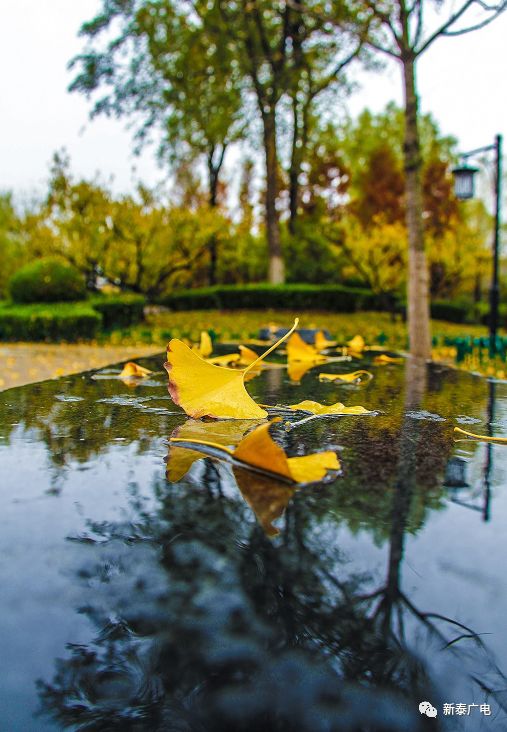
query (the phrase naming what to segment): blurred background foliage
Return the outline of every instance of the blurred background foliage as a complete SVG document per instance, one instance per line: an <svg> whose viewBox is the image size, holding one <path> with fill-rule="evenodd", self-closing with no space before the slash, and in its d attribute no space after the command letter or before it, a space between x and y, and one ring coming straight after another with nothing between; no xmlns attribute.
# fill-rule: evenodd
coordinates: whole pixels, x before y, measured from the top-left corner
<svg viewBox="0 0 507 732"><path fill-rule="evenodd" d="M0 275L0 298L9 298L8 280L19 267L38 258L58 257L79 271L89 292L110 288L144 294L149 300L161 299L175 290L217 284L242 284L266 281L268 273L266 232L259 206L264 195L252 157L238 158L238 186L221 180L211 200L195 160L176 161L171 192L139 185L134 194L114 195L106 181L75 179L65 150L54 155L44 200L30 203L22 210L14 205L10 192L0 196L0 253L3 265ZM405 222L404 177L402 162L403 113L391 103L377 116L366 110L356 120L348 119L338 124L314 121L302 169L297 217L291 219L289 207L289 175L280 169L278 204L281 218L281 240L288 283L340 284L370 288L375 294L402 294L405 290L407 238ZM464 298L476 303L485 299L490 263L489 241L492 222L484 204L476 200L458 204L454 196L450 171L455 141L442 135L430 115L425 115L421 125L425 159L423 175L426 236L431 277L431 292L434 299Z"/></svg>

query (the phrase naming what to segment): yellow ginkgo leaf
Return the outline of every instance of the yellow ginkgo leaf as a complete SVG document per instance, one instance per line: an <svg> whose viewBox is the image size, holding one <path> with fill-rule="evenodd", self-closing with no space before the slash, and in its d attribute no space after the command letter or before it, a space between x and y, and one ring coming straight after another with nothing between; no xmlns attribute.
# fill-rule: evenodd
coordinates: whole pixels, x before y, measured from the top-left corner
<svg viewBox="0 0 507 732"><path fill-rule="evenodd" d="M237 365L247 366L257 359L258 357L257 353L251 349L243 345L239 345L238 348L240 352L240 358L237 362ZM264 369L268 368L273 369L286 368L285 364L267 361L263 361L256 366L257 374L260 373L260 368ZM250 372L249 374L255 375ZM264 341L263 345L266 345Z"/></svg>
<svg viewBox="0 0 507 732"><path fill-rule="evenodd" d="M331 341L327 340L323 332L319 330L316 335L314 344L315 348L319 351L326 350L324 349L335 347L338 343L335 341Z"/></svg>
<svg viewBox="0 0 507 732"><path fill-rule="evenodd" d="M153 372L150 370L140 366L134 362L127 362L124 366L120 374L120 378L144 378Z"/></svg>
<svg viewBox="0 0 507 732"><path fill-rule="evenodd" d="M282 448L273 441L269 433L270 423L265 423L247 435L241 442L234 451L234 457L238 460L247 464L279 475L283 475L291 480L292 478L285 453Z"/></svg>
<svg viewBox="0 0 507 732"><path fill-rule="evenodd" d="M207 363L178 339L173 339L168 343L167 362L164 364L169 376L169 391L175 403L181 406L188 415L195 418L206 416L217 418L254 419L266 417L268 412L258 406L245 389L244 382L246 374L255 369L258 364L281 343L292 334L298 323L298 318L288 333L244 369L230 369Z"/></svg>
<svg viewBox="0 0 507 732"><path fill-rule="evenodd" d="M354 352L361 353L365 349L366 345L364 340L361 335L356 335L354 338L347 342L347 345L350 350Z"/></svg>
<svg viewBox="0 0 507 732"><path fill-rule="evenodd" d="M454 431L474 439L490 443L507 445L507 438L496 437L481 435L476 434L462 429L458 427L454 427Z"/></svg>
<svg viewBox="0 0 507 732"><path fill-rule="evenodd" d="M236 353L228 354L211 358L205 358L206 362L214 365L221 366L227 366L232 364L236 364L240 362L240 354Z"/></svg>
<svg viewBox="0 0 507 732"><path fill-rule="evenodd" d="M366 382L372 379L373 375L369 372L364 370L359 370L349 373L339 374L319 373L319 381L339 381L351 384L357 384Z"/></svg>
<svg viewBox="0 0 507 732"><path fill-rule="evenodd" d="M213 350L212 339L207 331L201 331L200 342L198 346L195 346L191 349L204 358L206 358L210 356Z"/></svg>
<svg viewBox="0 0 507 732"><path fill-rule="evenodd" d="M399 358L391 357L385 354L380 355L375 357L374 363L382 365L383 364L399 364L403 363L403 358Z"/></svg>
<svg viewBox="0 0 507 732"><path fill-rule="evenodd" d="M317 363L326 361L326 357L319 354L318 350L316 348L305 343L298 333L293 333L287 343L287 355L289 362L297 361L304 362L310 362Z"/></svg>
<svg viewBox="0 0 507 732"><path fill-rule="evenodd" d="M203 454L195 450L171 446L166 459L167 464L166 473L167 480L171 482L177 482L185 476L195 461L203 459Z"/></svg>
<svg viewBox="0 0 507 732"><path fill-rule="evenodd" d="M260 425L244 437L234 451L207 440L192 440L176 438L171 438L170 443L187 447L230 460L241 467L249 468L268 476L275 477L289 483L314 482L322 480L330 470L339 470L340 464L334 452L328 451L300 457L286 457L284 450L273 441L269 432L271 422ZM281 420L275 418L273 422Z"/></svg>
<svg viewBox="0 0 507 732"><path fill-rule="evenodd" d="M252 509L264 531L268 537L273 537L279 534L279 530L272 523L281 516L295 492L294 487L268 477L255 474L243 468L233 467L233 472L239 489L244 499Z"/></svg>
<svg viewBox="0 0 507 732"><path fill-rule="evenodd" d="M317 402L309 400L305 400L297 404L289 405L289 408L296 411L305 411L315 415L357 415L372 414L372 412L359 405L347 407L342 403L337 403L327 406Z"/></svg>
<svg viewBox="0 0 507 732"><path fill-rule="evenodd" d="M314 453L306 456L294 457L288 457L288 461L292 477L298 483L308 483L317 481L323 479L329 471L340 470L340 464L335 452L329 451Z"/></svg>
<svg viewBox="0 0 507 732"><path fill-rule="evenodd" d="M342 356L329 358L321 355L317 361L294 361L288 360L287 369L290 380L294 383L298 383L308 371L317 366L321 366L325 363L351 361L351 356Z"/></svg>
<svg viewBox="0 0 507 732"><path fill-rule="evenodd" d="M250 364L257 359L258 356L256 352L245 346L241 345L237 348L239 348L240 354L239 363L246 366Z"/></svg>
<svg viewBox="0 0 507 732"><path fill-rule="evenodd" d="M217 420L212 423L190 419L182 425L176 428L170 438L177 438L190 441L195 440L210 439L225 447L235 446L239 443L247 430L251 428L252 420ZM186 474L194 462L205 457L202 452L181 447L171 444L167 458L167 469L166 474L169 481L177 482Z"/></svg>
<svg viewBox="0 0 507 732"><path fill-rule="evenodd" d="M307 372L318 365L321 365L315 363L311 361L289 361L287 367L288 375L290 380L295 383L298 383Z"/></svg>

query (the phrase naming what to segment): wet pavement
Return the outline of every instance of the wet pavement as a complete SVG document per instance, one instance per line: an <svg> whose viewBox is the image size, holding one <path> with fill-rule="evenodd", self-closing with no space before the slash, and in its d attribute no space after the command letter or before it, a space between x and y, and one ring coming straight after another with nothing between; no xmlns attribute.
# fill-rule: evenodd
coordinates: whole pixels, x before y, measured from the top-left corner
<svg viewBox="0 0 507 732"><path fill-rule="evenodd" d="M87 345L83 344L47 344L25 343L8 344L4 343L0 345L0 391L13 387L84 371L94 368L100 368L109 364L124 360L129 360L156 353L161 349L153 346L133 346L127 347Z"/></svg>
<svg viewBox="0 0 507 732"><path fill-rule="evenodd" d="M3 670L0 689L1 729L16 730L239 730L436 730L506 730L507 651L505 558L507 551L507 447L455 439L454 426L507 437L507 384L436 366L415 368L356 361L353 368L370 368L375 378L361 387L318 382L318 371L346 372L350 364L331 363L293 379L285 369L265 370L246 386L260 404L290 404L305 399L361 405L377 412L370 416L324 417L298 425L298 415L272 428L274 439L293 457L324 449L337 451L343 470L326 482L294 489L198 454L181 475L181 457L167 441L191 422L169 398L162 355L139 362L155 373L134 385L119 379L119 365L7 391L0 395L0 638ZM436 719L419 714L420 703L427 700L437 711ZM218 423L203 421L199 427L212 434Z"/></svg>

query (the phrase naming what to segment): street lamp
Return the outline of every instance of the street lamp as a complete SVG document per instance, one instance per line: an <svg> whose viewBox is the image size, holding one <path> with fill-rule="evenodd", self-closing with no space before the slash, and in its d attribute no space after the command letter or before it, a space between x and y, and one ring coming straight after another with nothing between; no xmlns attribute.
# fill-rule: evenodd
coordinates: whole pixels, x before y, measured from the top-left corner
<svg viewBox="0 0 507 732"><path fill-rule="evenodd" d="M452 170L454 176L455 184L455 194L458 199L471 199L474 195L474 176L478 169L467 165L467 159L481 153L495 150L495 209L493 251L493 267L490 294L490 306L489 327L490 349L491 354L496 353L496 338L498 326L498 314L499 296L498 273L500 222L501 196L502 143L502 135L496 135L494 144L476 149L461 155L464 164Z"/></svg>
<svg viewBox="0 0 507 732"><path fill-rule="evenodd" d="M472 167L465 164L459 167L455 167L452 172L454 177L455 187L455 194L458 199L464 200L473 198L475 193L474 188L474 175L478 172L478 168Z"/></svg>

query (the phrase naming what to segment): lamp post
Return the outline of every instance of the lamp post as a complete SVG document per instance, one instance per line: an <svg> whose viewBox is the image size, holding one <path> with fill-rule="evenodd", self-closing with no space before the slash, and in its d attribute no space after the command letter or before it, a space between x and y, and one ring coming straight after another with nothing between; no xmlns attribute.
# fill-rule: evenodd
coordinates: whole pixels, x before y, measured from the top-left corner
<svg viewBox="0 0 507 732"><path fill-rule="evenodd" d="M490 308L489 327L490 353L494 354L496 350L496 339L498 324L499 289L498 282L499 260L501 193L502 149L502 135L496 135L494 144L476 149L466 153L462 154L463 164L452 171L454 176L456 197L463 200L472 198L474 194L474 176L478 169L467 165L467 159L483 152L495 151L495 209L493 251L493 267L490 294Z"/></svg>

